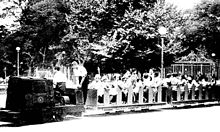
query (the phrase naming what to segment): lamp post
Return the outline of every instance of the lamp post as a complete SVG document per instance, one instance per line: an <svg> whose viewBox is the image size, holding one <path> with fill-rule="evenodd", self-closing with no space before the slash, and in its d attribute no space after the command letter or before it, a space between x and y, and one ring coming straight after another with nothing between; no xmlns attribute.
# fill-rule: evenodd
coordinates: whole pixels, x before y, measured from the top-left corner
<svg viewBox="0 0 220 132"><path fill-rule="evenodd" d="M159 27L158 31L161 36L161 78L164 78L164 38L167 32L167 29L165 27L161 26L162 27Z"/></svg>
<svg viewBox="0 0 220 132"><path fill-rule="evenodd" d="M17 76L19 76L19 55L20 47L16 47L17 55Z"/></svg>
<svg viewBox="0 0 220 132"><path fill-rule="evenodd" d="M5 83L6 83L7 73L7 68L5 66L3 70L4 70L5 79Z"/></svg>
<svg viewBox="0 0 220 132"><path fill-rule="evenodd" d="M215 72L215 74L217 79L219 78L219 74L218 76L219 73L218 71L219 69L219 63L218 65L219 62L217 58L216 60L216 55L217 54L213 53L211 55L214 60L215 64L215 70L214 68Z"/></svg>

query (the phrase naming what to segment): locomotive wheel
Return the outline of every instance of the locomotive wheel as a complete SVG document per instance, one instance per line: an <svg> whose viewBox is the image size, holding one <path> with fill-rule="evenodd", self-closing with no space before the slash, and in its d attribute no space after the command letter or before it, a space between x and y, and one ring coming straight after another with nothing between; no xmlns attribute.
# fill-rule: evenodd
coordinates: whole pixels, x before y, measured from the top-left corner
<svg viewBox="0 0 220 132"><path fill-rule="evenodd" d="M53 117L53 121L56 122L63 121L64 119L61 115L57 114L56 113Z"/></svg>
<svg viewBox="0 0 220 132"><path fill-rule="evenodd" d="M62 109L55 109L53 116L53 120L56 122L63 121L65 116Z"/></svg>

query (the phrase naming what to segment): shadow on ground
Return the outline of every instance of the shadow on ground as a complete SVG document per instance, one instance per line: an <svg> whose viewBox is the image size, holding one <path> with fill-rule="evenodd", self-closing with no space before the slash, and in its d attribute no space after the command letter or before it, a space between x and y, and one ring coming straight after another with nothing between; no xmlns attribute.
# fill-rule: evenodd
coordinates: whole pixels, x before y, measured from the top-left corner
<svg viewBox="0 0 220 132"><path fill-rule="evenodd" d="M81 119L73 116L61 117L63 118L59 117L51 118L45 121L46 120L42 121L42 120L37 118L36 115L34 118L34 114L32 117L24 118L26 119L22 118L21 118L19 114L12 113L5 111L4 111L0 109L0 127L18 127L32 125L44 124L49 123L65 121L70 120L79 119Z"/></svg>

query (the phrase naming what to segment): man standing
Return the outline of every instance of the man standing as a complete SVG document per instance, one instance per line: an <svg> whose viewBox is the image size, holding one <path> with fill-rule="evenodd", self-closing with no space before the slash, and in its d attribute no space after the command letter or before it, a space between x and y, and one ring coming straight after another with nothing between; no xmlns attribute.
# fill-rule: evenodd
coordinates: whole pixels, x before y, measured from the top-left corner
<svg viewBox="0 0 220 132"><path fill-rule="evenodd" d="M56 102L61 104L65 104L64 98L61 96L64 96L66 91L66 83L67 79L65 75L65 74L60 71L60 67L55 67L55 73L53 79L54 95L55 100Z"/></svg>
<svg viewBox="0 0 220 132"><path fill-rule="evenodd" d="M74 67L73 72L74 75L72 75L76 78L76 82L78 86L78 88L82 89L83 94L84 98L84 102L86 102L87 93L88 85L89 81L88 83L87 71L85 67L84 67L82 63L78 64L75 62L74 65L75 63Z"/></svg>
<svg viewBox="0 0 220 132"><path fill-rule="evenodd" d="M73 78L72 76L73 79L71 79L75 82L73 83L79 86L77 87L81 87L83 82L84 82L85 79L87 75L87 71L85 67L84 68L83 64L78 64L78 63L74 61L72 64L73 64L73 76L72 74Z"/></svg>
<svg viewBox="0 0 220 132"><path fill-rule="evenodd" d="M66 85L67 78L66 78L65 74L60 71L60 67L55 67L55 73L53 78L53 82L55 90L59 91L62 95L65 93Z"/></svg>

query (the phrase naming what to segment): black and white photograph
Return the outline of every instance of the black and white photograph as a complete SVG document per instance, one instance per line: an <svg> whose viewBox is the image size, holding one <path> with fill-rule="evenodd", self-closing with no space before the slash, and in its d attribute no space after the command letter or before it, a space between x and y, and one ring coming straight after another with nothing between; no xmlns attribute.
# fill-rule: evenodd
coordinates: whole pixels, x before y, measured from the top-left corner
<svg viewBox="0 0 220 132"><path fill-rule="evenodd" d="M220 131L219 125L220 113L220 0L0 0L0 132L16 131L20 132L41 131L119 132L147 132L213 132Z"/></svg>

